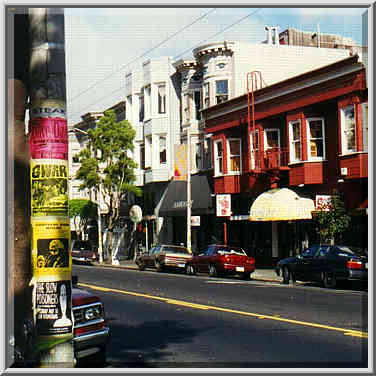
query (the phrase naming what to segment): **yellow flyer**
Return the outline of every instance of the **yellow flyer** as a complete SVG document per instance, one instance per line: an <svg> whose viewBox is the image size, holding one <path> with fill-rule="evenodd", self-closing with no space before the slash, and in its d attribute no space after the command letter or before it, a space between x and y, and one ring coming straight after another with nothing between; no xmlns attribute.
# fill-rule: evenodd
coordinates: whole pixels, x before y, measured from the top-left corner
<svg viewBox="0 0 376 376"><path fill-rule="evenodd" d="M70 237L70 223L68 218L56 218L52 217L43 219L32 219L31 223L32 227L32 253L33 273L34 279L38 279L43 276L43 280L61 280L70 279L71 275L71 259L69 251Z"/></svg>
<svg viewBox="0 0 376 376"><path fill-rule="evenodd" d="M56 159L32 159L30 172L31 176L31 215L35 217L52 216L68 216L68 161Z"/></svg>

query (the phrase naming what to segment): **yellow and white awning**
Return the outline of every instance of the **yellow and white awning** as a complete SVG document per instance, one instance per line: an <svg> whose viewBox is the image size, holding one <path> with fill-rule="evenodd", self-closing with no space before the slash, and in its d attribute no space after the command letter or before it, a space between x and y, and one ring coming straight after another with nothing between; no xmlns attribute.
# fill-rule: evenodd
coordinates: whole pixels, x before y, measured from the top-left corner
<svg viewBox="0 0 376 376"><path fill-rule="evenodd" d="M285 188L273 189L265 192L258 196L250 208L249 221L280 221L291 220L312 219L312 211L315 211L314 201L310 199L300 197L292 190Z"/></svg>

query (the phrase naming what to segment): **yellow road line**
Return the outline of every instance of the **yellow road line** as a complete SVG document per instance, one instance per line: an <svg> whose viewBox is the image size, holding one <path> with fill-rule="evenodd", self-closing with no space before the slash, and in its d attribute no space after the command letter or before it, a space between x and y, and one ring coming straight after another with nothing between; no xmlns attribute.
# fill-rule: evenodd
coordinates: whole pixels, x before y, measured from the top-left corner
<svg viewBox="0 0 376 376"><path fill-rule="evenodd" d="M184 301L161 297L140 293L109 288L106 288L83 283L79 283L78 285L100 291L111 292L146 298L161 301L172 304L199 309L208 310L212 310L229 313L258 318L284 322L293 324L318 328L342 332L346 335L362 338L368 338L368 333L360 331L336 327L320 324L290 319L279 317L279 315L274 315L274 316L248 312L213 306L203 305Z"/></svg>

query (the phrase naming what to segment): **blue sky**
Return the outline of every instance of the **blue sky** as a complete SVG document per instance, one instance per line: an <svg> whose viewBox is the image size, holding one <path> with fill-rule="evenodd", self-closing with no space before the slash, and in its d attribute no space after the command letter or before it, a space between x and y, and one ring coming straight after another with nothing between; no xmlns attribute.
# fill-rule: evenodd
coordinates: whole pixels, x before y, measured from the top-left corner
<svg viewBox="0 0 376 376"><path fill-rule="evenodd" d="M339 34L354 39L358 44L362 44L362 15L367 8L345 8L338 6L331 8L306 8L302 6L294 8L230 8L216 3L213 8L186 8L174 6L170 8L100 8L69 8L65 8L68 118L70 125L80 121L80 116L90 111L101 111L124 99L125 73L135 66L152 57L169 56L175 58L192 57L192 49L207 42L228 40L259 43L265 40L264 26L278 26L280 32L290 27L306 31L316 31L318 24L321 33ZM137 60L142 54L146 55Z"/></svg>

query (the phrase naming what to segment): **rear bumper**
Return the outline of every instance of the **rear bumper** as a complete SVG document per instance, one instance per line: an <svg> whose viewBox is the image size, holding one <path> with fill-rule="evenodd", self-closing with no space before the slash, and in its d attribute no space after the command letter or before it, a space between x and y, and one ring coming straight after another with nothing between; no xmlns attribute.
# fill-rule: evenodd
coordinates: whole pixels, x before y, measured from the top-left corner
<svg viewBox="0 0 376 376"><path fill-rule="evenodd" d="M247 265L243 265L227 264L223 264L222 268L224 272L229 273L237 274L238 273L250 273L254 272L255 268ZM242 269L243 267L243 271Z"/></svg>
<svg viewBox="0 0 376 376"><path fill-rule="evenodd" d="M367 281L368 279L368 271L366 270L349 270L349 272L348 279L350 280Z"/></svg>
<svg viewBox="0 0 376 376"><path fill-rule="evenodd" d="M109 327L105 327L104 329L90 333L85 334L73 337L73 339L75 354L75 358L81 358L99 352L103 350L103 345L105 345L108 339L109 335Z"/></svg>

